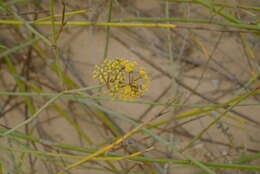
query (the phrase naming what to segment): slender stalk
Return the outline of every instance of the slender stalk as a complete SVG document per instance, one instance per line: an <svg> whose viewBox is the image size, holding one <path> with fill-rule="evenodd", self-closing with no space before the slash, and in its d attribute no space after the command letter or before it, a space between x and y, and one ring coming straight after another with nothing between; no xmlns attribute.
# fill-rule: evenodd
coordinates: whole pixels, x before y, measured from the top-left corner
<svg viewBox="0 0 260 174"><path fill-rule="evenodd" d="M106 28L106 38L105 47L103 59L107 58L109 44L110 32L110 28L108 25ZM111 22L112 16L112 10L113 4L113 0L109 0L109 8L107 21L108 23Z"/></svg>
<svg viewBox="0 0 260 174"><path fill-rule="evenodd" d="M38 110L30 117L28 119L17 125L13 128L9 130L2 134L2 136L5 136L15 131L21 127L22 127L31 122L38 117L39 114L57 99L61 96L67 93L79 92L88 90L92 90L93 89L103 87L99 85L99 86L84 88L78 89L74 89L69 91L65 91L56 95L53 97L47 102Z"/></svg>

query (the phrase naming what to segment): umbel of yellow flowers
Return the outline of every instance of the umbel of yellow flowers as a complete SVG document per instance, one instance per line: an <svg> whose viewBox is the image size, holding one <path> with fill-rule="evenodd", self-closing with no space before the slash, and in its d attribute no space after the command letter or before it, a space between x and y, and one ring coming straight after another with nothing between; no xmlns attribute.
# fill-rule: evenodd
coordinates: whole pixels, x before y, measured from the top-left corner
<svg viewBox="0 0 260 174"><path fill-rule="evenodd" d="M105 59L103 63L103 64L95 66L95 70L93 72L93 77L94 79L98 79L101 84L103 84L107 88L104 92L114 97L123 98L135 98L140 96L148 89L147 85L150 81L150 79L143 67L138 67L138 63L134 61L129 61L128 59L122 58L117 58L115 59Z"/></svg>

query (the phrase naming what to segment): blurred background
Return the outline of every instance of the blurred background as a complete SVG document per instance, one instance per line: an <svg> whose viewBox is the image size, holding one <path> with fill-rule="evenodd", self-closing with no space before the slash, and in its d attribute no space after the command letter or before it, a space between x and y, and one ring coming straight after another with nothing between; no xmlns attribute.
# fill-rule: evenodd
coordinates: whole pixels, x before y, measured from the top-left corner
<svg viewBox="0 0 260 174"><path fill-rule="evenodd" d="M112 143L141 123L145 123L146 130L142 129L105 153L100 155L100 159L92 159L65 172L70 174L137 173L147 173L169 174L173 173L190 174L210 173L206 168L216 173L242 173L255 174L260 171L260 140L259 93L254 89L259 88L260 14L260 0L141 0L79 0L75 1L61 0L1 0L0 5L0 134L0 174L28 173L47 174L54 174L82 158ZM102 93L102 89L89 90L83 93L70 93L48 103L58 93L68 90L90 87L99 83L91 77L96 64L101 64L106 58L112 59L122 57L136 62L146 70L152 80L146 93L140 98L129 100L114 99ZM143 152L130 159L129 155L136 152ZM198 167L193 160L203 164L204 168ZM112 159L116 156L124 157L120 160ZM112 157L107 159L101 157Z"/></svg>

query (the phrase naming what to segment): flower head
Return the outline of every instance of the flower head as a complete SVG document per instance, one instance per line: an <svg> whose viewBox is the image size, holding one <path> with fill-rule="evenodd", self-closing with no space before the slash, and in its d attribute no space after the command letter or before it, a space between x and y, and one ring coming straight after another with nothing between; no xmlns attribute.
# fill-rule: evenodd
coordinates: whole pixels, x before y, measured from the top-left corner
<svg viewBox="0 0 260 174"><path fill-rule="evenodd" d="M150 81L150 79L146 72L145 72L144 68L138 68L138 63L134 61L129 61L128 59L122 58L118 58L114 59L105 59L103 63L103 64L95 66L95 70L93 72L93 77L94 79L98 79L100 83L105 85L107 89L108 90L104 91L112 96L122 98L135 98L140 96L148 89L147 85Z"/></svg>

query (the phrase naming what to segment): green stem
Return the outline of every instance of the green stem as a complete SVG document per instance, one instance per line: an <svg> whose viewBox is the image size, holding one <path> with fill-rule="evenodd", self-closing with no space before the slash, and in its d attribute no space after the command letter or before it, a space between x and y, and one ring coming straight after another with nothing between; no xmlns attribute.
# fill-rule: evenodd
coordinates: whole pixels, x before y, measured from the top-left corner
<svg viewBox="0 0 260 174"><path fill-rule="evenodd" d="M146 18L148 17L142 18L143 17L140 17L136 18L125 18L113 19L113 22L172 22L191 23L196 23L209 24L213 24L225 27L229 27L245 29L252 30L260 31L260 26L254 25L243 24L229 23L218 21L204 19L190 18L177 18L173 17L169 18L160 18L152 17ZM1 24L1 20L0 22Z"/></svg>
<svg viewBox="0 0 260 174"><path fill-rule="evenodd" d="M41 139L31 136L15 131L9 134L9 136L10 136L37 143L45 144L53 147L60 148L64 150L69 150L77 152L91 153L95 153L97 150L85 147L81 147L54 142L47 140ZM134 161L149 162L164 163L168 163L184 165L192 165L191 161L187 160L172 159L166 158L159 158L145 157L137 156L135 157L130 157L129 159ZM243 165L237 164L217 163L204 162L200 162L206 166L216 168L227 168L234 169L247 170L251 170L260 171L260 166L258 165ZM124 155L117 154L112 152L107 152L105 157L124 157ZM8 129L2 128L0 128L0 134L3 134L8 131Z"/></svg>
<svg viewBox="0 0 260 174"><path fill-rule="evenodd" d="M216 6L224 7L229 8L239 8L247 10L260 11L260 7L251 6L241 5L238 4L238 5L226 3L224 2L212 2L213 5ZM171 2L184 3L191 3L198 4L199 2L192 0L164 0L167 1Z"/></svg>
<svg viewBox="0 0 260 174"><path fill-rule="evenodd" d="M79 26L99 26L128 27L132 27L131 24L123 23L121 22L135 22L133 21L142 22L173 22L192 23L213 24L225 27L229 27L245 29L252 30L260 31L260 26L255 25L243 24L228 23L204 19L183 18L176 18L170 17L172 18L125 18L113 19L113 22L119 22L117 23L110 23L96 22L98 23L79 21L68 21L67 20L66 25ZM0 24L20 25L25 23L24 21L10 20L0 20ZM30 23L28 24L43 25L51 25L51 21L32 21L27 23ZM57 25L62 25L62 21L55 21L54 24ZM145 25L140 24L139 26L135 25L135 27L147 27L149 26Z"/></svg>
<svg viewBox="0 0 260 174"><path fill-rule="evenodd" d="M65 91L61 93L57 94L53 97L47 102L38 110L29 118L21 123L20 123L11 129L2 134L2 136L5 136L15 131L19 128L20 128L36 119L39 114L46 108L55 101L61 96L67 93L71 93L84 91L93 89L102 87L104 85L99 85L97 86L84 88L69 90L70 91Z"/></svg>

